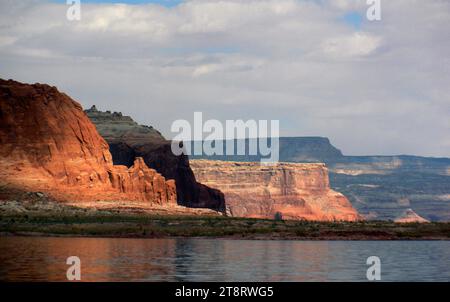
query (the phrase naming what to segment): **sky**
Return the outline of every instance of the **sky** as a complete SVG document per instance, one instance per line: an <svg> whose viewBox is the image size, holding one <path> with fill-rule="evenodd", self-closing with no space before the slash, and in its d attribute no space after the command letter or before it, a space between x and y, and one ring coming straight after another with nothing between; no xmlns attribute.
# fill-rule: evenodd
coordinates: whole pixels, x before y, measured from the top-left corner
<svg viewBox="0 0 450 302"><path fill-rule="evenodd" d="M92 3L119 4L129 4L133 5L140 4L156 4L167 7L172 7L182 3L182 0L80 0L81 2L79 3ZM67 4L68 0L53 0L53 2L58 3L62 3Z"/></svg>
<svg viewBox="0 0 450 302"><path fill-rule="evenodd" d="M409 154L450 158L450 0L381 0L382 20L370 22L366 17L366 0L227 0L81 1L81 21L70 21L66 19L67 3L59 0L0 0L0 77L31 83L39 82L54 85L87 108L95 104L101 110L121 111L140 123L155 126L169 139L176 134L169 131L174 120L183 119L193 122L194 111L201 111L205 119L280 120L281 136L325 136L346 155L376 155Z"/></svg>

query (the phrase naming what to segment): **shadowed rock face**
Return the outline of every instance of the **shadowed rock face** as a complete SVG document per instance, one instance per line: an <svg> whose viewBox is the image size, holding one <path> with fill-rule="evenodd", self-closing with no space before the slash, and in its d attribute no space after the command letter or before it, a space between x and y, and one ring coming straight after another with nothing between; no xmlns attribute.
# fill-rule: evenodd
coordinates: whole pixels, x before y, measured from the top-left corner
<svg viewBox="0 0 450 302"><path fill-rule="evenodd" d="M216 189L207 186L197 181L193 172L190 166L188 157L184 155L174 156L171 150L171 142L167 141L162 144L146 144L134 147L135 156L141 156L148 165L162 174L168 179L173 179L177 185L177 190L178 202L182 205L195 208L208 208L222 212L225 210L225 201L223 193ZM113 153L120 157L120 153Z"/></svg>
<svg viewBox="0 0 450 302"><path fill-rule="evenodd" d="M87 201L106 200L132 200L167 205L176 204L176 189L173 181L168 181L154 170L147 167L141 159L134 160L131 169L124 166L114 166L108 145L83 111L80 105L54 87L40 84L29 85L13 81L0 80L0 182L4 185L33 190L40 190L48 192L58 199Z"/></svg>
<svg viewBox="0 0 450 302"><path fill-rule="evenodd" d="M109 149L113 159L114 164L119 165L123 165L129 167L133 165L134 161L134 160L137 156L135 150L131 147L125 143L120 142L118 143L113 143L109 144Z"/></svg>
<svg viewBox="0 0 450 302"><path fill-rule="evenodd" d="M225 203L223 194L218 190L211 188L202 184L197 181L190 167L188 157L184 155L176 156L171 152L171 142L164 139L162 135L151 127L139 125L128 116L124 116L120 113L103 112L98 110L94 106L90 109L85 111L88 116L96 126L100 134L105 138L109 145L113 160L115 164L130 166L136 157L142 157L147 165L160 173L167 179L172 179L176 182L178 204L189 207L198 208L208 208L223 212L225 209Z"/></svg>
<svg viewBox="0 0 450 302"><path fill-rule="evenodd" d="M222 191L225 195L227 211L231 216L276 219L310 220L329 221L339 220L348 221L354 221L361 218L344 195L330 189L327 169L324 164L299 164L279 163L275 165L264 166L258 163L193 160L191 166L197 179L204 184Z"/></svg>

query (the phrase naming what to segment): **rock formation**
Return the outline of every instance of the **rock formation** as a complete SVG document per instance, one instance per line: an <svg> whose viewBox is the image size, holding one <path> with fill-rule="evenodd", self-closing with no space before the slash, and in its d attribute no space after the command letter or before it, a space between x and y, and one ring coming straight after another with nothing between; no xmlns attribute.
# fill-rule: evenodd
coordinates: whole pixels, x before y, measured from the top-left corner
<svg viewBox="0 0 450 302"><path fill-rule="evenodd" d="M330 189L327 169L324 164L307 164L281 163L274 165L264 166L259 163L245 162L234 162L199 160L191 160L191 166L197 179L204 184L222 191L225 197L227 212L230 216L276 219L314 220L327 221L341 220L346 221L354 221L361 218L345 196Z"/></svg>
<svg viewBox="0 0 450 302"><path fill-rule="evenodd" d="M225 207L224 198L223 194L218 190L210 188L198 182L197 181L190 167L188 157L184 155L176 156L171 152L171 142L166 140L158 131L151 127L140 125L133 121L129 116L125 116L118 112L111 113L110 111L103 112L98 110L94 105L92 108L85 111L88 116L95 125L100 134L105 138L109 145L114 164L130 166L136 157L142 157L147 165L160 173L167 179L172 179L176 182L178 204L189 207L200 208L208 208L219 211L224 211Z"/></svg>
<svg viewBox="0 0 450 302"><path fill-rule="evenodd" d="M392 156L347 156L329 142L328 138L314 137L279 137L279 153L281 162L318 163L325 163L329 170L331 187L347 196L356 209L369 220L394 220L405 207L399 200L406 198L414 204L414 209L424 215L432 221L450 221L450 203L441 201L450 199L444 196L450 196L450 158L439 158L404 155ZM255 162L260 162L261 155L220 155L208 156L204 154L200 156L190 157L190 159L198 159ZM252 140L246 139L244 142L247 148ZM234 142L235 147L238 141L243 142L238 140Z"/></svg>
<svg viewBox="0 0 450 302"><path fill-rule="evenodd" d="M127 142L127 144L131 146L144 144L149 142L154 143L165 143L165 139L160 132L150 126L140 125L129 116L125 116L120 112L115 112L107 111L103 112L98 110L94 104L90 109L85 110L85 112L91 120L96 126L97 130L108 143L114 143Z"/></svg>
<svg viewBox="0 0 450 302"><path fill-rule="evenodd" d="M322 137L279 137L279 157L280 161L285 162L319 163L330 163L344 158L342 152L331 144L328 138ZM248 150L250 144L258 145L258 139L254 138L250 139L246 139L224 140L222 143L223 146L222 155L195 155L190 158L195 159L203 159L214 160L233 161L256 162L260 162L261 158L261 154L251 155L237 155L237 146L239 142L244 145L246 150ZM232 144L234 147L234 155L227 155L227 144ZM268 142L269 146L271 143L270 138ZM190 142L192 147L195 142Z"/></svg>
<svg viewBox="0 0 450 302"><path fill-rule="evenodd" d="M175 205L177 200L176 195L176 188L174 180L167 180L154 170L147 167L142 158L139 157L135 159L133 166L129 168L125 166L116 166L108 173L113 187L126 195L127 199L134 200L147 200L162 205Z"/></svg>
<svg viewBox="0 0 450 302"><path fill-rule="evenodd" d="M396 219L395 218L394 222L399 223L428 223L430 222L426 219L420 216L411 209L407 209L405 212Z"/></svg>
<svg viewBox="0 0 450 302"><path fill-rule="evenodd" d="M13 81L0 80L0 182L5 185L26 189L44 191L59 199L66 200L132 200L167 205L176 204L176 188L173 180L168 181L154 170L147 167L141 158L135 159L133 167L114 166L108 145L83 111L80 105L54 87L41 84L28 85Z"/></svg>

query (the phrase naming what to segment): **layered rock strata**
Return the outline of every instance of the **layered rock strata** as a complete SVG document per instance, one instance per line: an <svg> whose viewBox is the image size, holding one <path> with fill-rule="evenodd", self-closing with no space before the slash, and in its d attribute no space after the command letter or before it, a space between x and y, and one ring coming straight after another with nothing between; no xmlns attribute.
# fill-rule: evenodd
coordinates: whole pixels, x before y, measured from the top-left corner
<svg viewBox="0 0 450 302"><path fill-rule="evenodd" d="M230 216L258 218L304 220L333 221L353 221L361 219L358 213L344 195L330 189L328 171L324 164L307 164L279 163L275 165L264 166L259 163L247 162L234 162L199 160L191 160L191 166L197 179L206 185L224 192L227 212Z"/></svg>

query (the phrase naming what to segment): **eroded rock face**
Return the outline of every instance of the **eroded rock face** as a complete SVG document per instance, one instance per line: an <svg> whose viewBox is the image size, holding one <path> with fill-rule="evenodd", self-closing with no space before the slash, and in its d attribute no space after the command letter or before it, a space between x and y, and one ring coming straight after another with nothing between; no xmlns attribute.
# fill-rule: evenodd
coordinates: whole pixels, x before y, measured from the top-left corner
<svg viewBox="0 0 450 302"><path fill-rule="evenodd" d="M164 177L163 177L153 169L147 167L142 158L136 158L132 167L128 168L125 166L113 166L113 169L109 170L110 181L111 181L113 188L117 189L122 193L126 195L129 200L144 200L151 201L160 205L175 205L177 200L176 195L176 189L175 182L171 180L166 181Z"/></svg>
<svg viewBox="0 0 450 302"><path fill-rule="evenodd" d="M100 111L94 106L90 109L85 111L88 116L96 126L100 134L105 138L109 145L113 160L115 164L130 166L136 157L142 157L146 165L162 174L167 179L174 180L176 184L178 205L195 208L207 208L222 212L225 210L225 203L223 193L198 182L195 177L190 167L188 157L185 155L175 156L171 150L171 142L166 140L158 131L151 127L139 125L128 116L124 116L119 112Z"/></svg>
<svg viewBox="0 0 450 302"><path fill-rule="evenodd" d="M173 181L168 181L154 170L147 167L141 159L137 159L132 167L114 166L108 144L98 133L95 127L83 111L81 106L66 95L59 92L56 88L41 84L28 85L10 80L0 80L0 183L7 185L25 189L47 191L58 199L91 201L100 200L136 200L161 204L176 204L176 189Z"/></svg>
<svg viewBox="0 0 450 302"><path fill-rule="evenodd" d="M359 220L360 216L344 195L330 189L327 169L324 164L303 164L279 163L275 165L264 166L259 163L243 162L234 162L199 160L192 160L191 165L197 180L210 187L218 189L224 193L227 211L230 216L243 217L278 219L334 221L334 220L351 221Z"/></svg>

